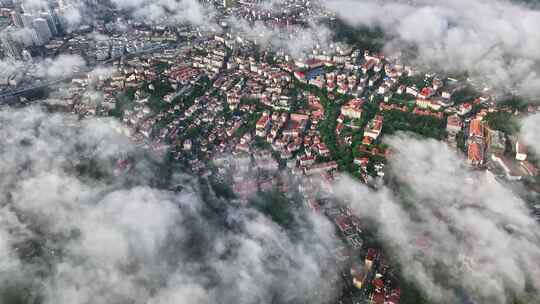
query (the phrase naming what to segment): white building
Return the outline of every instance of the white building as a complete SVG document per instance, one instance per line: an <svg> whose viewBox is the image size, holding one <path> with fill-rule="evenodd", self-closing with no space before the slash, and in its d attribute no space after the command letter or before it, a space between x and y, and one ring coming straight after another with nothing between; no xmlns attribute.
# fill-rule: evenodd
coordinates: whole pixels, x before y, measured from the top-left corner
<svg viewBox="0 0 540 304"><path fill-rule="evenodd" d="M43 45L47 43L52 37L52 33L49 27L48 21L43 18L37 18L33 20L33 27L37 34L38 41L37 42L38 45Z"/></svg>

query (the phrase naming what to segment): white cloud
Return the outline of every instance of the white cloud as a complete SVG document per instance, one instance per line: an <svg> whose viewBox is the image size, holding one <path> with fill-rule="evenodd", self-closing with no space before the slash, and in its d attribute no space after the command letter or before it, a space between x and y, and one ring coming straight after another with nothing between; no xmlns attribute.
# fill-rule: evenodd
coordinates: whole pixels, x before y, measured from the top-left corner
<svg viewBox="0 0 540 304"><path fill-rule="evenodd" d="M310 23L305 26L297 25L289 25L284 28L276 28L258 21L251 24L247 20L233 18L229 18L228 23L235 30L245 35L250 39L254 41L263 48L283 49L295 57L301 57L307 53L312 51L315 46L327 47L331 42L331 32L326 26L314 23Z"/></svg>
<svg viewBox="0 0 540 304"><path fill-rule="evenodd" d="M131 10L134 18L144 21L164 25L171 25L183 23L189 23L197 25L208 25L210 22L210 15L213 11L208 7L195 0L160 0L156 1L144 0L128 1L130 0L113 0L112 3L121 9Z"/></svg>
<svg viewBox="0 0 540 304"><path fill-rule="evenodd" d="M389 184L378 191L370 190L346 178L336 189L340 197L350 202L353 209L362 217L376 222L380 233L399 258L406 275L415 279L421 289L428 294L433 301L440 303L457 303L465 297L480 303L508 303L513 295L524 295L527 284L540 288L540 267L537 262L540 257L540 235L536 221L531 217L525 203L517 195L483 172L471 172L461 165L464 161L453 151L443 143L431 140L418 140L402 134L387 141L395 152L389 165L391 169L390 175L394 177Z"/></svg>
<svg viewBox="0 0 540 304"><path fill-rule="evenodd" d="M44 70L43 72L46 77L56 79L69 77L82 69L86 64L83 58L77 55L60 55L53 59L46 59L40 63L40 68Z"/></svg>
<svg viewBox="0 0 540 304"><path fill-rule="evenodd" d="M410 44L418 47L417 63L450 71L470 71L473 75L484 77L494 86L501 88L516 88L526 95L533 95L540 92L539 77L537 72L540 61L540 54L536 51L540 46L540 38L535 30L540 27L540 11L517 3L504 0L489 1L483 0L465 0L443 1L428 0L410 1L391 0L381 1L372 0L364 1L332 0L324 3L351 24L382 28L388 35L387 51L392 52Z"/></svg>
<svg viewBox="0 0 540 304"><path fill-rule="evenodd" d="M203 198L197 182L182 177L183 192L174 192L150 186L158 179L152 160L148 159L117 130L122 127L114 120L94 118L80 121L74 116L46 113L34 107L0 112L0 136L4 144L0 150L0 201L5 202L0 212L0 252L4 258L1 263L0 283L19 273L22 286L37 286L29 289L32 296L42 295L44 304L111 303L259 303L263 302L296 303L300 302L325 303L334 296L336 286L330 283L335 271L331 249L336 245L332 224L317 216L310 216L298 222L299 228L292 238L286 230L253 209L231 204L216 197L210 198L220 210ZM120 177L114 177L112 173L117 157L133 159L133 169ZM37 256L33 259L15 249L15 244L24 244L33 241L40 243Z"/></svg>
<svg viewBox="0 0 540 304"><path fill-rule="evenodd" d="M534 152L538 155L540 155L540 114L535 114L527 117L521 122L521 126L520 137L527 146L532 148Z"/></svg>

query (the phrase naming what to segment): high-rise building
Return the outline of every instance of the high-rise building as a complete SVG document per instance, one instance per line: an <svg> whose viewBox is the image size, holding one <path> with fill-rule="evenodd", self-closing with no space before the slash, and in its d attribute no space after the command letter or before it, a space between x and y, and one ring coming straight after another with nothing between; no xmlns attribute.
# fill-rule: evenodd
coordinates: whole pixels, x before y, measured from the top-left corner
<svg viewBox="0 0 540 304"><path fill-rule="evenodd" d="M22 22L24 27L27 28L31 28L33 27L33 23L34 17L33 15L28 13L25 13L21 15Z"/></svg>
<svg viewBox="0 0 540 304"><path fill-rule="evenodd" d="M57 8L55 9L51 9L49 12L52 18L53 22L56 26L57 31L60 32L62 31L60 18L58 14L58 10Z"/></svg>
<svg viewBox="0 0 540 304"><path fill-rule="evenodd" d="M20 14L24 13L23 12L23 0L15 0L14 2L13 0L13 5L14 11Z"/></svg>
<svg viewBox="0 0 540 304"><path fill-rule="evenodd" d="M20 14L18 12L14 11L13 10L10 14L13 24L17 26L18 27L22 27L24 26L23 21Z"/></svg>
<svg viewBox="0 0 540 304"><path fill-rule="evenodd" d="M12 0L0 0L0 6L5 7L10 7L14 5L12 4L14 4Z"/></svg>
<svg viewBox="0 0 540 304"><path fill-rule="evenodd" d="M35 18L33 22L33 26L35 31L36 31L38 38L38 45L43 45L47 43L51 38L52 34L47 21L43 18Z"/></svg>
<svg viewBox="0 0 540 304"><path fill-rule="evenodd" d="M34 29L33 28L28 30L28 34L30 37L32 42L31 45L42 45L44 44L42 40L38 34L38 32Z"/></svg>
<svg viewBox="0 0 540 304"><path fill-rule="evenodd" d="M20 45L14 40L10 32L10 28L8 28L1 32L0 33L0 41L2 45L2 49L4 50L5 55L12 58L19 59L21 58L21 53L22 49Z"/></svg>
<svg viewBox="0 0 540 304"><path fill-rule="evenodd" d="M45 19L47 22L52 35L53 36L59 35L58 34L58 29L56 25L56 23L51 13L47 12L41 12L40 14L41 18Z"/></svg>

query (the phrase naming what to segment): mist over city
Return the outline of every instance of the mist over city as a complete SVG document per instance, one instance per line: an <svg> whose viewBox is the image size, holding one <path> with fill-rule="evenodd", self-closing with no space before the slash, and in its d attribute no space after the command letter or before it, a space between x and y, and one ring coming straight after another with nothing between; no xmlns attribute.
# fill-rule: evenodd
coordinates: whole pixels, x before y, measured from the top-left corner
<svg viewBox="0 0 540 304"><path fill-rule="evenodd" d="M483 0L155 0L0 0L0 304L253 304L258 303L305 304L529 304L540 303L540 33L540 5L537 1Z"/></svg>

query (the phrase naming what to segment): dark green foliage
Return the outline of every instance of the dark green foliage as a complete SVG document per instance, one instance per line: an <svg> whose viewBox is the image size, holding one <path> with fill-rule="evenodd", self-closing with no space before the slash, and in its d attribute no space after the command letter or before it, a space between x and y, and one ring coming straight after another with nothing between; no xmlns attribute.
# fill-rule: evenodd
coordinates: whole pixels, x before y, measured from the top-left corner
<svg viewBox="0 0 540 304"><path fill-rule="evenodd" d="M382 131L383 134L391 135L398 131L410 131L425 137L441 140L446 136L445 125L445 121L432 116L424 116L416 115L410 112L402 112L398 110L391 110L383 113L384 117L384 125Z"/></svg>
<svg viewBox="0 0 540 304"><path fill-rule="evenodd" d="M466 150L465 135L463 131L459 131L456 136L456 140L457 146L461 151L466 152Z"/></svg>
<svg viewBox="0 0 540 304"><path fill-rule="evenodd" d="M415 283L404 277L399 279L400 289L400 304L426 304L431 303L423 293L420 287L415 284Z"/></svg>
<svg viewBox="0 0 540 304"><path fill-rule="evenodd" d="M408 87L411 86L415 86L419 89L430 85L430 81L426 80L423 75L418 75L414 76L405 76L400 78L400 82L399 83L404 85Z"/></svg>
<svg viewBox="0 0 540 304"><path fill-rule="evenodd" d="M519 124L513 114L508 112L501 111L497 112L487 113L486 119L490 128L501 131L508 135L516 134L519 130Z"/></svg>
<svg viewBox="0 0 540 304"><path fill-rule="evenodd" d="M453 101L457 104L463 103L466 102L470 102L479 97L480 95L478 92L471 87L465 87L465 88L453 94L452 97Z"/></svg>
<svg viewBox="0 0 540 304"><path fill-rule="evenodd" d="M528 105L523 99L515 96L513 96L500 102L500 106L504 107L505 106L509 108L513 111L518 111L520 112L525 111Z"/></svg>
<svg viewBox="0 0 540 304"><path fill-rule="evenodd" d="M86 177L92 179L99 180L103 179L107 177L107 172L106 174L105 169L99 161L95 159L88 159L81 161L76 167L75 165L75 169L81 177Z"/></svg>
<svg viewBox="0 0 540 304"><path fill-rule="evenodd" d="M362 50L366 49L372 51L381 51L384 44L384 32L380 29L374 29L370 27L360 26L352 26L340 19L334 19L329 22L329 26L334 32L335 39L339 41L343 41Z"/></svg>
<svg viewBox="0 0 540 304"><path fill-rule="evenodd" d="M32 299L31 292L21 287L6 286L2 286L0 290L0 303L13 304L38 304L42 302L37 299Z"/></svg>
<svg viewBox="0 0 540 304"><path fill-rule="evenodd" d="M168 69L170 65L168 63L164 62L160 62L155 66L157 67L155 67L158 74L159 74L163 73L166 69Z"/></svg>
<svg viewBox="0 0 540 304"><path fill-rule="evenodd" d="M276 191L270 192L262 192L254 199L252 203L255 208L267 216L271 219L276 223L285 228L293 228L295 219L294 213L297 206L294 201L285 197L284 194Z"/></svg>
<svg viewBox="0 0 540 304"><path fill-rule="evenodd" d="M119 118L121 118L123 114L123 111L133 108L134 104L133 105L135 91L137 91L133 88L127 88L124 92L118 93L116 96L116 101L115 106L113 110L111 110L110 115Z"/></svg>

